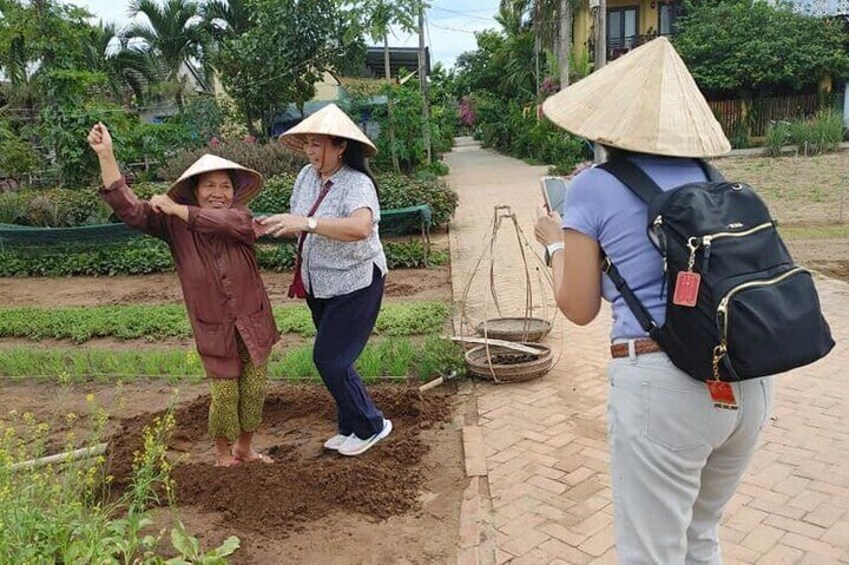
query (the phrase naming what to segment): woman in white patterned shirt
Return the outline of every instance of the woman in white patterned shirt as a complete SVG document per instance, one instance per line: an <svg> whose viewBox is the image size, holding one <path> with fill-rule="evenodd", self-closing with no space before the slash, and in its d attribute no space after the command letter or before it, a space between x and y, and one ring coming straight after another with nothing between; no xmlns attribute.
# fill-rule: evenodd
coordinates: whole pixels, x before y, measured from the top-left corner
<svg viewBox="0 0 849 565"><path fill-rule="evenodd" d="M376 149L366 135L336 106L331 104L283 134L280 141L293 149L306 154L310 162L297 176L290 203L290 213L274 215L260 220L267 234L277 237L299 237L294 281L289 292L290 297L306 298L317 330L313 358L321 377L337 404L337 434L324 443L324 448L350 456L361 454L391 433L392 424L375 406L355 368L355 363L370 336L380 309L387 266L378 230L380 215L377 187L367 165L366 158L375 155Z"/></svg>

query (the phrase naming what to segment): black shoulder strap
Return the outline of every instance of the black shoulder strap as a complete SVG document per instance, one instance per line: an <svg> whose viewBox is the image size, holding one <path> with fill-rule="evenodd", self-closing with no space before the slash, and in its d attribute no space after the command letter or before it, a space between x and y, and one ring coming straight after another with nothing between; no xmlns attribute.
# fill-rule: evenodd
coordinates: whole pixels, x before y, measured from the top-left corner
<svg viewBox="0 0 849 565"><path fill-rule="evenodd" d="M664 191L644 171L627 159L617 159L598 166L615 177L647 204L656 196ZM658 329L657 324L646 308L633 292L610 259L606 255L603 270L614 284L644 331L651 335Z"/></svg>
<svg viewBox="0 0 849 565"><path fill-rule="evenodd" d="M615 265L610 261L609 257L605 257L603 266L603 270L608 276L622 296L642 328L646 332L651 336L658 328L657 324L642 302L638 299L619 272Z"/></svg>
<svg viewBox="0 0 849 565"><path fill-rule="evenodd" d="M618 159L599 166L617 178L645 202L649 203L653 197L663 191L647 174L634 164L626 159ZM644 331L653 337L658 328L657 324L647 309L637 297L609 258L605 256L603 270L614 284ZM726 179L716 168L701 159L697 161L704 172L708 182L722 182Z"/></svg>
<svg viewBox="0 0 849 565"><path fill-rule="evenodd" d="M723 182L726 180L724 176L715 167L703 160L699 158L698 162L700 166L704 172L708 181L713 182Z"/></svg>
<svg viewBox="0 0 849 565"><path fill-rule="evenodd" d="M619 180L647 204L657 195L662 193L662 190L644 171L627 159L623 158L614 160L603 164L598 167L608 172Z"/></svg>

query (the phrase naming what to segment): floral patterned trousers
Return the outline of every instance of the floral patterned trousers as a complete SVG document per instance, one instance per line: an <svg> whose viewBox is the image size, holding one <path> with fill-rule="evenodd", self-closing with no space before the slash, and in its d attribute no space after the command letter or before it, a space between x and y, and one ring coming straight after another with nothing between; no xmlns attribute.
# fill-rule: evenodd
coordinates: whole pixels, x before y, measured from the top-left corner
<svg viewBox="0 0 849 565"><path fill-rule="evenodd" d="M212 379L211 384L211 399L209 413L209 435L213 438L224 437L231 441L244 432L256 432L261 422L266 391L267 373L267 365L254 366L243 342L237 333L237 344L243 371L238 379Z"/></svg>

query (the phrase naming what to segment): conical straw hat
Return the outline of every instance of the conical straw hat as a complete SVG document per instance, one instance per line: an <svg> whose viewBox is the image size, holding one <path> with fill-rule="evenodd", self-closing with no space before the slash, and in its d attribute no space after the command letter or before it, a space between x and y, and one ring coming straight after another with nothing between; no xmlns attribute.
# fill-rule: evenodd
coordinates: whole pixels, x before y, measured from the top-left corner
<svg viewBox="0 0 849 565"><path fill-rule="evenodd" d="M709 157L728 153L732 148L721 127L679 55L664 36L643 45L546 100L543 105L543 112L548 119L565 130L607 146L649 154L685 157Z"/></svg>
<svg viewBox="0 0 849 565"><path fill-rule="evenodd" d="M279 136L279 141L296 152L304 153L304 145L308 135L325 135L343 138L361 143L366 157L373 157L377 152L377 148L359 127L336 105L331 103Z"/></svg>
<svg viewBox="0 0 849 565"><path fill-rule="evenodd" d="M238 179L238 186L234 186L234 201L239 204L246 204L258 194L263 183L263 177L259 172L242 166L232 161L210 154L205 154L191 165L177 180L169 189L168 194L173 200L180 202L190 202L195 200L193 192L194 185L193 178L201 174L216 171L235 171Z"/></svg>

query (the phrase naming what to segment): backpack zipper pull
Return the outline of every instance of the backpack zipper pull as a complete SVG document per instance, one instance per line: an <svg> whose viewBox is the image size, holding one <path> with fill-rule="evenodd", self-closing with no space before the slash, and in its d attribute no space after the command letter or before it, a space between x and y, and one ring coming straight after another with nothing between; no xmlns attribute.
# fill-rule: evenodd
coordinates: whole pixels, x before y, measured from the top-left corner
<svg viewBox="0 0 849 565"><path fill-rule="evenodd" d="M708 273L711 251L711 240L708 238L704 238L703 243L703 250L702 273Z"/></svg>

